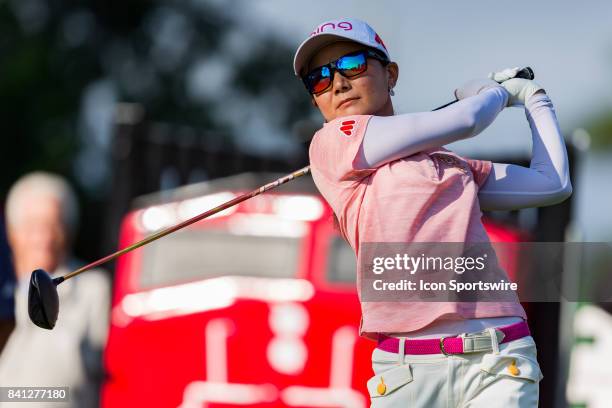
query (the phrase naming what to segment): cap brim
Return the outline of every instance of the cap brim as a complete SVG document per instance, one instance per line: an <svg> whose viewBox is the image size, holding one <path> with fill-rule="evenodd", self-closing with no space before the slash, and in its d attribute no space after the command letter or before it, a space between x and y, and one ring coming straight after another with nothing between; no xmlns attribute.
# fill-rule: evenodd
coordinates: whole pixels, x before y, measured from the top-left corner
<svg viewBox="0 0 612 408"><path fill-rule="evenodd" d="M308 38L299 46L294 57L294 72L296 76L300 76L304 67L315 53L326 45L336 42L343 41L353 42L369 46L369 45L359 41L339 35L326 33L322 33Z"/></svg>

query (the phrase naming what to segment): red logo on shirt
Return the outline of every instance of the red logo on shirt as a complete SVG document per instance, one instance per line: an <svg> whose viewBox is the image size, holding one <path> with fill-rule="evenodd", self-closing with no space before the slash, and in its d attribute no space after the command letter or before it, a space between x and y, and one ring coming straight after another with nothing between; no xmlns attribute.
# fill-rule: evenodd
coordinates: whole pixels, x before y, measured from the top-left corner
<svg viewBox="0 0 612 408"><path fill-rule="evenodd" d="M340 127L339 126L340 131L344 133L345 135L350 136L352 135L353 127L354 129L355 120L345 120L347 121L342 121Z"/></svg>

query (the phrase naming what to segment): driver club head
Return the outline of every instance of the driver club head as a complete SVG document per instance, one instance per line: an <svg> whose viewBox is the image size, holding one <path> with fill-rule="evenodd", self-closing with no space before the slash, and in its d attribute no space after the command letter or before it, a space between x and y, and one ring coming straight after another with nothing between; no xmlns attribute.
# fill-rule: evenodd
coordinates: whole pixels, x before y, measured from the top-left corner
<svg viewBox="0 0 612 408"><path fill-rule="evenodd" d="M59 300L56 283L47 272L42 269L38 269L32 272L29 286L28 297L28 310L29 316L32 322L39 327L50 330L54 328L58 317L59 309Z"/></svg>

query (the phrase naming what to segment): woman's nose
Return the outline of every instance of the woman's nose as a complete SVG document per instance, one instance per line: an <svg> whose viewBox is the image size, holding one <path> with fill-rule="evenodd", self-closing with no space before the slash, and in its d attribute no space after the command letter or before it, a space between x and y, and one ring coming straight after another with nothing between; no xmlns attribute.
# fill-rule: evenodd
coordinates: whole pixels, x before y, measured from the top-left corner
<svg viewBox="0 0 612 408"><path fill-rule="evenodd" d="M340 74L340 73L336 71L332 74L334 75L333 80L333 85L334 93L338 93L343 92L349 89L350 89L350 83L349 79Z"/></svg>

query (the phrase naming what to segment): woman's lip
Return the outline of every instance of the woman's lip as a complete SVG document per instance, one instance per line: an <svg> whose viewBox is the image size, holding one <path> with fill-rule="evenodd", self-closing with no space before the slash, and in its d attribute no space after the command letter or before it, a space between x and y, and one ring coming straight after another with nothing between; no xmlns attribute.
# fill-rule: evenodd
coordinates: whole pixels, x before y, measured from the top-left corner
<svg viewBox="0 0 612 408"><path fill-rule="evenodd" d="M338 106L338 108L339 108L345 104L358 99L359 98L353 97L355 98L348 98L342 101Z"/></svg>

